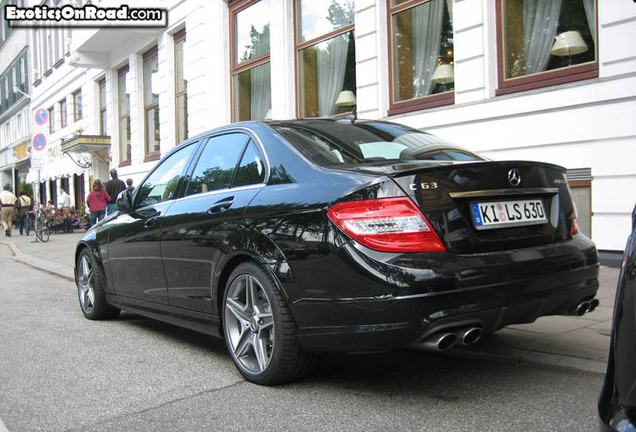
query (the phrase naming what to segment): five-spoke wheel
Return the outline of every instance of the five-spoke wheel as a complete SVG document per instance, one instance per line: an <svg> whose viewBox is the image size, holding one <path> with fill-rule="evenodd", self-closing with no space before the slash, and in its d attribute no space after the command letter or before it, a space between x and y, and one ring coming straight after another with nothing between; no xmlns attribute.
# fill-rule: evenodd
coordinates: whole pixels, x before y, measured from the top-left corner
<svg viewBox="0 0 636 432"><path fill-rule="evenodd" d="M272 276L254 262L246 262L239 265L230 275L226 288L223 303L223 327L227 347L236 366L246 379L259 384L270 385L281 383L295 378L308 370L309 358L299 347L296 336L296 329L291 313Z"/></svg>
<svg viewBox="0 0 636 432"><path fill-rule="evenodd" d="M105 299L104 282L104 278L99 267L96 265L96 261L91 252L87 249L83 249L79 255L76 264L76 274L75 276L80 306L85 317L89 319L96 320L106 319L116 317L120 312L120 310L108 304Z"/></svg>

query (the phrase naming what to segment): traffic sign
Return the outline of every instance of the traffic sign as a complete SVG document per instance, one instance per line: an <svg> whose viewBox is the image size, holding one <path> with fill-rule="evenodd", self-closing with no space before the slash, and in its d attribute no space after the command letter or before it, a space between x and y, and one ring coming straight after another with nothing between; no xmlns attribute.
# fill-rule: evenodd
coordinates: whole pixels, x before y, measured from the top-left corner
<svg viewBox="0 0 636 432"><path fill-rule="evenodd" d="M33 148L38 151L39 151L43 150L46 146L47 142L46 136L42 134L38 134L34 136L32 143Z"/></svg>
<svg viewBox="0 0 636 432"><path fill-rule="evenodd" d="M40 169L44 168L44 159L42 158L32 158L31 161L31 168L36 169Z"/></svg>
<svg viewBox="0 0 636 432"><path fill-rule="evenodd" d="M34 118L35 116L35 123L38 125L45 125L48 121L49 117L48 112L46 109L41 108L36 111Z"/></svg>

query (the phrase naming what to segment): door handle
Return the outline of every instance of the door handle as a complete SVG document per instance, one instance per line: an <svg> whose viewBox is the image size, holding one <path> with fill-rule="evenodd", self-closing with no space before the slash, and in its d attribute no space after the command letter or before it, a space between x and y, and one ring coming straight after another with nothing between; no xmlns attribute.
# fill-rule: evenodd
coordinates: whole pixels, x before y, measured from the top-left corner
<svg viewBox="0 0 636 432"><path fill-rule="evenodd" d="M235 197L231 196L218 201L214 204L208 209L208 213L212 214L217 213L219 213L228 209L232 206L234 198Z"/></svg>
<svg viewBox="0 0 636 432"><path fill-rule="evenodd" d="M145 221L144 226L146 228L151 228L155 226L160 220L161 212L157 212L150 217Z"/></svg>

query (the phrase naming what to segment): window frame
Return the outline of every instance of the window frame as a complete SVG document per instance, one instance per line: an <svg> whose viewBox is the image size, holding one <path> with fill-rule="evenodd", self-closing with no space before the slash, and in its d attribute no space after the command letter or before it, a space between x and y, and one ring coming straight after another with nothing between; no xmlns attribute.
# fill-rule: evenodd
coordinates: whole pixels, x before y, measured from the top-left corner
<svg viewBox="0 0 636 432"><path fill-rule="evenodd" d="M61 129L65 128L68 124L67 113L67 104L66 97L65 97L58 102L59 111L60 115L60 127Z"/></svg>
<svg viewBox="0 0 636 432"><path fill-rule="evenodd" d="M293 0L294 28L294 43L296 71L295 99L296 107L296 114L297 118L301 118L305 117L301 111L301 99L300 95L301 91L301 73L300 69L302 66L300 59L300 51L329 40L338 36L351 32L354 44L355 46L355 22L346 25L303 42L300 42L301 34L300 28L302 21L300 0ZM343 117L350 114L350 112L333 115L334 118ZM358 94L357 83L357 78L355 92L357 98Z"/></svg>
<svg viewBox="0 0 636 432"><path fill-rule="evenodd" d="M147 104L145 99L146 95L147 86L150 85L150 89L152 92L152 83L148 83L145 78L145 68L144 66L147 61L155 57L157 58L157 65L159 64L158 53L158 45L155 45L144 53L142 57L143 96L144 114L144 156L145 154L144 162L160 160L160 150L150 150L150 131L148 127L148 114L156 109L159 114L159 100L151 102ZM159 148L160 146L160 136L159 138Z"/></svg>
<svg viewBox="0 0 636 432"><path fill-rule="evenodd" d="M105 117L107 114L106 78L104 77L98 81L98 98L99 120L99 129L100 135L105 136L107 133L107 118Z"/></svg>
<svg viewBox="0 0 636 432"><path fill-rule="evenodd" d="M189 135L188 130L187 99L187 81L183 90L179 90L179 86L177 80L178 75L176 72L178 67L182 69L181 74L185 73L185 64L177 64L177 50L178 44L185 44L186 38L186 30L184 29L174 34L175 66L175 75L174 73L175 81L175 141L177 144L187 139ZM185 98L185 109L184 118L182 119L180 115L179 105L179 101L181 98ZM183 120L185 130L181 131L180 125ZM183 138L180 136L183 131Z"/></svg>
<svg viewBox="0 0 636 432"><path fill-rule="evenodd" d="M122 120L126 120L126 125L129 125L131 116L130 109L130 104L128 104L126 115L122 115L121 110L120 91L121 89L119 85L123 75L124 79L124 94L127 94L125 86L126 86L126 75L131 72L128 64L118 69L117 103L118 113L119 142L119 166L127 166L131 165L132 153L132 144L127 142L126 143L126 159L122 159L123 144L121 139L122 135L121 126ZM131 133L129 128L129 133Z"/></svg>
<svg viewBox="0 0 636 432"><path fill-rule="evenodd" d="M73 117L75 123L83 118L82 97L82 90L81 88L72 93L73 105Z"/></svg>
<svg viewBox="0 0 636 432"><path fill-rule="evenodd" d="M235 112L235 86L234 81L235 77L246 71L250 70L271 62L271 38L270 41L270 50L265 54L260 55L240 63L237 61L236 30L237 32L236 19L239 13L260 2L262 0L231 0L229 4L230 28L230 96L231 116L232 122L239 121ZM270 74L270 95L271 93L271 72ZM252 119L250 111L250 120Z"/></svg>
<svg viewBox="0 0 636 432"><path fill-rule="evenodd" d="M47 109L48 113L49 121L48 119L49 127L49 133L53 134L56 130L55 119L55 109L54 105L52 106L51 106Z"/></svg>
<svg viewBox="0 0 636 432"><path fill-rule="evenodd" d="M504 29L503 21L504 19L504 2L507 0L496 0L496 28L497 50L497 89L494 91L496 96L553 86L576 81L597 78L599 75L598 42L595 43L595 61L525 76L510 79L506 79L505 74ZM598 20L598 0L594 1L596 23L595 23L597 36L599 27Z"/></svg>
<svg viewBox="0 0 636 432"><path fill-rule="evenodd" d="M386 0L387 5L387 35L389 70L389 106L388 115L395 115L404 113L455 104L455 90L407 100L401 101L396 100L394 79L396 75L394 68L393 37L394 33L393 28L393 17L398 14L407 10L413 8L432 0L411 0L397 5L393 5L393 0Z"/></svg>

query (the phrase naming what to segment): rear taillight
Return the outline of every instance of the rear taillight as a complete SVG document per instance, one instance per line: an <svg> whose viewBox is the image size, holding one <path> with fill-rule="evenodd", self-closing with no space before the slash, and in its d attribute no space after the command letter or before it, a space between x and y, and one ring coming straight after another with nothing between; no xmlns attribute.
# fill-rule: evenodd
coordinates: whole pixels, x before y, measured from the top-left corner
<svg viewBox="0 0 636 432"><path fill-rule="evenodd" d="M365 246L375 250L387 252L431 252L446 251L444 246L426 218L410 199L405 197L346 202L337 204L328 210L328 216L336 225L356 241Z"/></svg>

